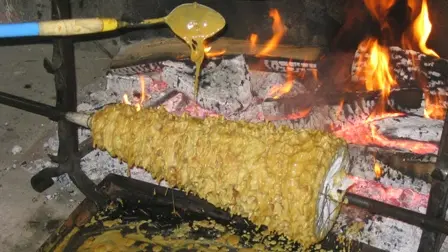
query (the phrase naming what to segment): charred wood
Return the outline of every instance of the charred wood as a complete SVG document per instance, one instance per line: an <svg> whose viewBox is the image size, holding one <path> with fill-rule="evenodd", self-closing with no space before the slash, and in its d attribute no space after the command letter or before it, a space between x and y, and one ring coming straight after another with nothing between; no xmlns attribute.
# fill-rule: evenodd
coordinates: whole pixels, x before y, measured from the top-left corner
<svg viewBox="0 0 448 252"><path fill-rule="evenodd" d="M412 178L420 179L426 182L430 183L432 182L431 173L434 171L437 158L437 156L432 154L428 154L424 155L406 152L399 152L394 150L390 150L382 148L370 148L369 152L379 161L383 164L388 166L395 170L399 171L404 174Z"/></svg>

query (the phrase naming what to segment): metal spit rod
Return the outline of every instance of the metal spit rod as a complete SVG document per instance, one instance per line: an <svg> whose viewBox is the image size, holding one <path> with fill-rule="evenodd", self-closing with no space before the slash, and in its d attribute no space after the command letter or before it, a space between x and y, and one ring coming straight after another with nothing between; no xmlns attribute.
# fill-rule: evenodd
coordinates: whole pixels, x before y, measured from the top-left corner
<svg viewBox="0 0 448 252"><path fill-rule="evenodd" d="M348 204L362 208L367 210L371 213L399 220L412 225L417 226L423 229L435 231L446 234L448 234L448 222L442 219L435 218L424 214L403 208L398 207L375 200L357 195L352 193L348 193L344 194Z"/></svg>
<svg viewBox="0 0 448 252"><path fill-rule="evenodd" d="M50 120L57 121L64 117L64 114L55 107L42 103L27 99L21 97L6 93L0 91L0 103L23 110L43 116L49 118Z"/></svg>
<svg viewBox="0 0 448 252"><path fill-rule="evenodd" d="M73 112L68 112L64 113L57 109L56 107L38 102L20 97L6 93L0 91L0 104L4 104L13 107L33 113L49 118L50 120L57 121L64 119L82 127L89 128L90 120L90 116L89 114Z"/></svg>
<svg viewBox="0 0 448 252"><path fill-rule="evenodd" d="M348 204L368 210L369 212L398 220L426 229L448 234L448 222L444 220L439 219L413 211L398 207L351 193L346 193L345 196ZM89 128L90 124L91 115L82 113L72 112L64 113L59 111L55 107L5 93L0 92L0 103L41 115L49 118L53 120L57 120L64 119L81 126Z"/></svg>

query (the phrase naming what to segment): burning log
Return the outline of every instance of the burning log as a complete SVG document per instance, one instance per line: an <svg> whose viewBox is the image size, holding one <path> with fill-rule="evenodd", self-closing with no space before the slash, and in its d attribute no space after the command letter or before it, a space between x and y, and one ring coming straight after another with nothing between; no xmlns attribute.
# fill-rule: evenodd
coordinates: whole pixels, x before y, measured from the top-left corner
<svg viewBox="0 0 448 252"><path fill-rule="evenodd" d="M332 83L325 80L325 72L320 72L318 76L324 76L322 82L315 78L314 68L304 64L296 70L305 74L304 78L290 77L295 68L288 67L266 69L266 61L274 58L258 55L252 50L250 42L233 40L222 38L211 44L213 49L225 53L223 56L209 58L202 72L199 96L196 104L193 99L193 65L184 59L189 54L181 54L182 50L187 53L188 48L171 39L166 43L147 42L132 46L122 51L114 61L108 79L108 89L118 94L119 99L124 94L137 93L136 102L145 107L171 91L182 93L163 105L170 111L177 114L185 112L200 117L222 115L231 120L244 120L254 122L271 121L276 125L284 125L296 129L313 129L328 130L345 139L350 143L404 151L420 154L435 153L438 147L434 143L440 139L441 121L423 118L423 111L414 115L388 117L372 116L381 100L382 95L381 91L366 91L360 82L343 82L331 87ZM398 90L390 94L389 103L394 108L399 108L403 102L399 99L410 100L421 105L421 94L411 89ZM302 54L304 49L279 45L273 52L277 56L284 58L282 66L288 66L287 53L290 53L293 62L305 63L304 58L311 55ZM319 70L326 71L331 68L329 61L323 60L324 65ZM250 59L257 59L259 64L249 64ZM281 90L280 95L275 94L274 90ZM157 64L145 69L145 65ZM314 53L314 61L319 53Z"/></svg>
<svg viewBox="0 0 448 252"><path fill-rule="evenodd" d="M232 214L238 214L249 219L258 225L266 225L268 229L285 235L306 247L323 239L331 228L339 209L339 196L332 193L342 185L347 163L347 151L343 141L328 134L316 131L296 131L286 128L276 129L270 124L251 124L243 122L224 121L220 118L210 118L199 120L187 116L181 117L174 116L161 109L144 109L138 112L135 107L121 104L109 106L94 114L91 122L94 144L98 147L107 150L112 156L116 156L129 164L143 167L160 179L164 178L169 184L176 185L187 191L191 191L206 199L216 206L229 209ZM326 197L337 197L329 201Z"/></svg>
<svg viewBox="0 0 448 252"><path fill-rule="evenodd" d="M444 122L441 120L436 120L428 118L424 118L419 116L407 115L405 116L384 118L384 119L373 122L374 125L378 128L378 132L387 137L393 139L410 139L415 140L421 142L427 142L439 144L440 140Z"/></svg>
<svg viewBox="0 0 448 252"><path fill-rule="evenodd" d="M416 178L428 182L432 182L431 174L434 170L437 157L436 155L420 155L411 153L407 153L392 151L387 151L382 150L374 152L375 158L384 164L412 178Z"/></svg>
<svg viewBox="0 0 448 252"><path fill-rule="evenodd" d="M256 55L258 45L244 41L221 38L210 45L221 53L218 55L209 53L209 58L204 61L205 66L201 72L200 85L202 90L196 100L202 108L224 115L229 116L247 110L257 97L264 97L272 86L282 84L285 80L285 76L279 73L288 71L298 73L307 73L311 75L318 68L315 62L321 51L317 48L297 48L290 46L281 46L268 57ZM137 44L125 49L114 59L108 77L108 88L118 93L127 93L140 88L142 78L147 85L145 93L151 94L152 98L156 98L168 90L175 90L182 93L191 100L193 100L192 86L195 67L188 59L188 47L176 40L164 40L163 43L152 42ZM257 77L251 72L259 70L275 71L270 78L274 77L279 82L266 82L267 88L260 81L258 86L253 83L252 79ZM280 55L290 55L291 59L279 58Z"/></svg>
<svg viewBox="0 0 448 252"><path fill-rule="evenodd" d="M429 101L428 97L439 96L444 97L448 95L448 60L437 58L410 50L404 50L398 47L389 47L390 59L390 63L396 81L398 85L391 88L392 99L391 103L398 109L405 112L409 112L409 109L416 109L421 107L423 101ZM355 55L352 67L352 80L359 83L365 81L365 77L357 73L364 71L363 70L370 56L367 52L368 48L359 47ZM446 98L439 98L446 109L447 106ZM409 94L413 97L409 99L400 99L400 96L409 96ZM428 96L424 98L423 94Z"/></svg>
<svg viewBox="0 0 448 252"><path fill-rule="evenodd" d="M300 72L304 70L312 70L317 68L316 62L322 53L320 48L314 47L300 48L288 45L278 45L274 51L269 52L269 55L258 55L263 46L249 41L226 38L219 38L210 44L212 50L208 53L207 58L204 62L207 64L212 61L218 62L222 59L231 58L241 55L244 55L250 69L253 70L279 72L286 73L288 67L294 72ZM182 42L175 38L171 39L166 39L154 40L137 43L122 49L120 53L116 55L111 65L111 73L119 75L136 75L150 72L160 70L164 67L163 62L168 60L182 62L192 67L193 63L188 59L190 51Z"/></svg>

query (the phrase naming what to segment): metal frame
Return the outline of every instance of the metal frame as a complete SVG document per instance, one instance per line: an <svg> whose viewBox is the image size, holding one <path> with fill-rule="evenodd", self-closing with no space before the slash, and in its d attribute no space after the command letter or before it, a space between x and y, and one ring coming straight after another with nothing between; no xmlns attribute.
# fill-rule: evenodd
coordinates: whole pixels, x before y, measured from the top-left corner
<svg viewBox="0 0 448 252"><path fill-rule="evenodd" d="M91 138L80 144L78 143L77 126L65 120L62 115L66 112L76 111L77 105L77 86L73 37L54 38L52 60L45 59L44 66L47 70L54 75L56 94L56 107L26 99L6 93L0 92L0 104L4 104L47 117L51 120L58 122L59 147L57 156L50 156L53 162L57 163L58 167L44 169L32 177L31 182L33 189L41 193L53 185L53 178L67 174L73 182L88 199L94 202L99 209L104 208L110 200L108 196L99 190L95 183L89 179L81 169L80 160L93 149ZM423 231L418 252L438 252L446 236L447 235L429 230L447 230L448 226L444 226L444 220L448 205L448 116L445 121L435 170L432 175L434 181L431 188L426 218L420 214L392 208L386 204L358 196L348 194L347 198L350 204L362 207L374 212L392 215L397 212L407 216L401 218L411 224L422 227ZM52 20L71 18L70 0L52 0ZM438 225L435 220L439 220L443 225ZM388 213L384 212L384 208L388 208Z"/></svg>
<svg viewBox="0 0 448 252"><path fill-rule="evenodd" d="M94 182L90 180L87 176L81 169L80 161L83 155L89 152L89 142L81 144L81 149L78 140L77 126L63 119L63 112L76 111L77 107L77 85L75 64L74 45L73 37L53 38L53 53L52 60L44 59L44 68L50 73L54 75L54 79L56 92L56 106L52 106L29 100L13 95L0 92L0 103L1 103L37 114L45 116L54 121L58 121L58 128L59 146L57 156L50 156L51 160L59 165L58 167L48 168L42 170L32 177L31 184L34 190L38 192L43 192L54 184L53 178L67 174L73 182L87 198L91 199L96 203L98 207L104 207L108 202L108 198L102 193L97 190ZM67 19L71 18L70 0L51 0L51 14L53 20L63 19Z"/></svg>

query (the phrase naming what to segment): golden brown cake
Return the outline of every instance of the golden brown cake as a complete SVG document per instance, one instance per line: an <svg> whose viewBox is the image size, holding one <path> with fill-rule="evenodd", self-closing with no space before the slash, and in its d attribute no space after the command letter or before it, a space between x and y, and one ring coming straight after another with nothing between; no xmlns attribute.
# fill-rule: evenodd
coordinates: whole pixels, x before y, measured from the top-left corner
<svg viewBox="0 0 448 252"><path fill-rule="evenodd" d="M144 168L159 180L165 179L169 184L195 194L216 206L247 218L257 225L266 225L269 230L282 234L306 247L321 240L325 237L332 225L330 220L337 216L340 207L332 206L331 212L325 212L327 202L324 195L330 185L334 187L344 177L347 160L346 142L330 134L313 130L295 130L285 127L277 128L269 123L250 123L242 121L229 121L222 118L211 117L204 120L185 115L181 117L170 114L163 108L149 108L138 111L135 107L123 104L108 105L93 115L91 126L95 147L108 151L112 157L117 157L132 166Z"/></svg>

